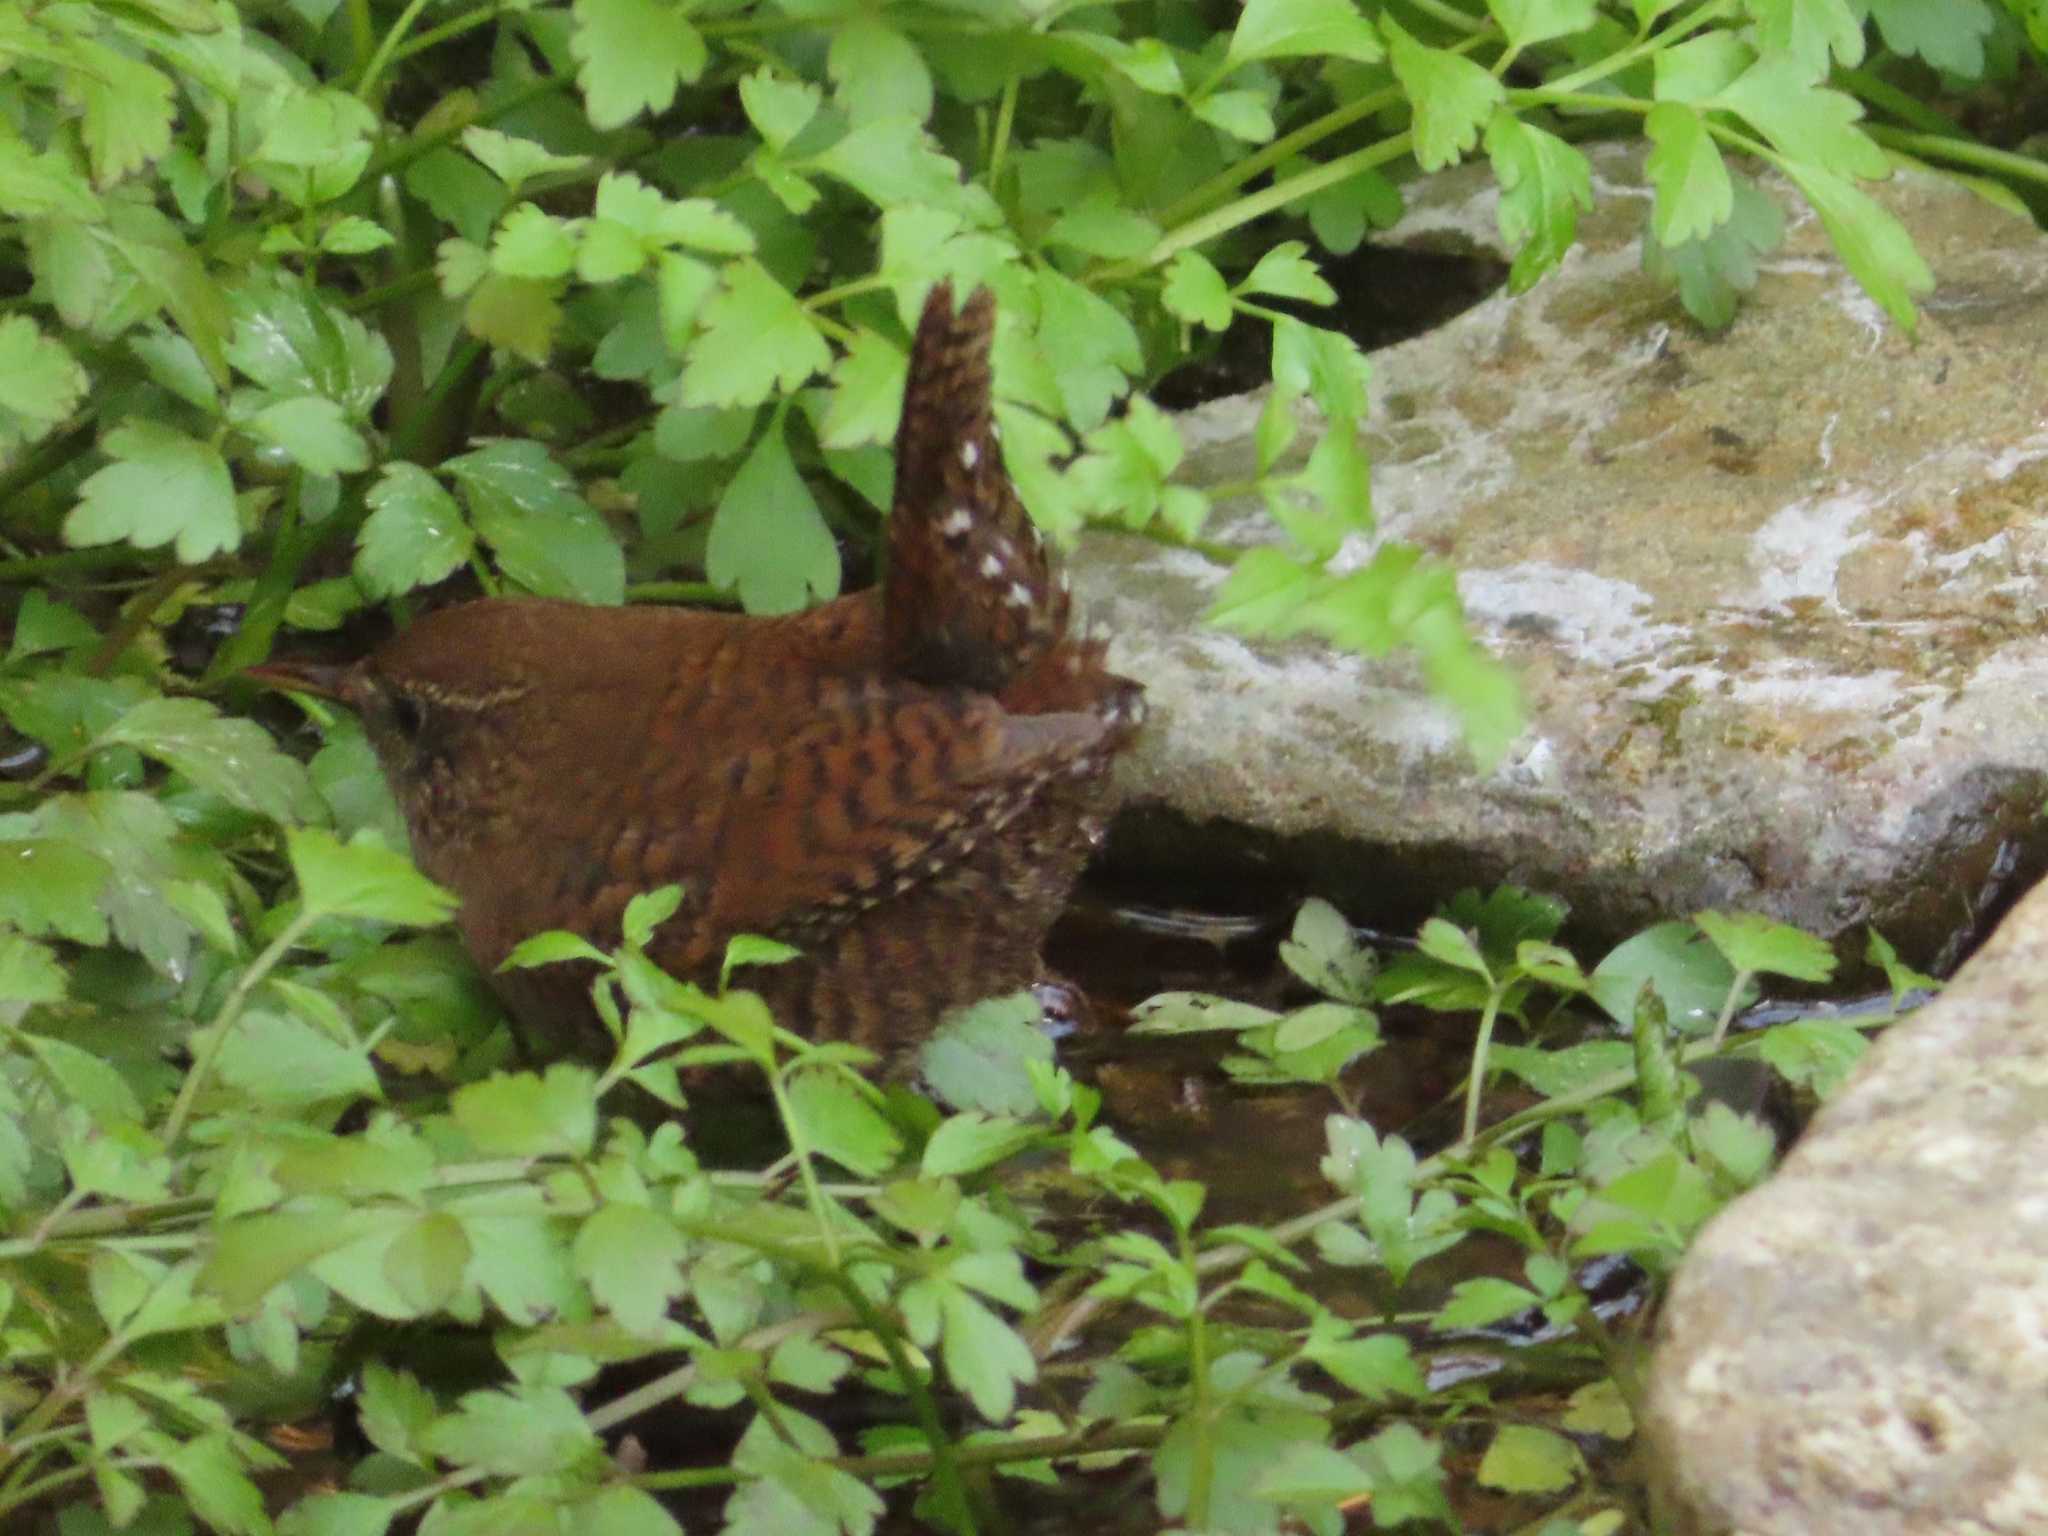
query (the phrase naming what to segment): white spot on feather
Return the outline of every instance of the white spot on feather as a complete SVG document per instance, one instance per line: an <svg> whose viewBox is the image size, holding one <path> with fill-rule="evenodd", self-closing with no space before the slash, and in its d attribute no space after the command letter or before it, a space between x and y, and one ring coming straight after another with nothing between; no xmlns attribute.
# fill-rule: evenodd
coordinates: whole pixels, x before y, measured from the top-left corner
<svg viewBox="0 0 2048 1536"><path fill-rule="evenodd" d="M972 527L974 520L972 511L964 506L955 508L940 524L940 533L948 539L957 539L964 536Z"/></svg>
<svg viewBox="0 0 2048 1536"><path fill-rule="evenodd" d="M980 574L984 577L992 579L1001 575L1004 568L1002 560L995 554L991 553L985 556L980 565Z"/></svg>
<svg viewBox="0 0 2048 1536"><path fill-rule="evenodd" d="M1006 594L1005 600L1007 604L1021 608L1029 608L1033 602L1033 595L1030 588L1024 582L1012 582Z"/></svg>
<svg viewBox="0 0 2048 1536"><path fill-rule="evenodd" d="M971 472L977 467L979 456L978 446L971 438L961 443L959 451L959 459L963 468Z"/></svg>

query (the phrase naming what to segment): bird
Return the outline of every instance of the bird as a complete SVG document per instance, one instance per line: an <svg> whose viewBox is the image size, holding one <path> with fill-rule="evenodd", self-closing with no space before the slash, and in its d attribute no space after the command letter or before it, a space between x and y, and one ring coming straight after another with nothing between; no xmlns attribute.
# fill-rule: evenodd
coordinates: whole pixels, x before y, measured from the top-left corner
<svg viewBox="0 0 2048 1536"><path fill-rule="evenodd" d="M736 973L794 1031L899 1055L963 1005L1045 981L1041 944L1106 828L1112 760L1132 742L1145 713L1142 686L1108 669L1104 636L1078 626L1062 561L1031 521L1004 466L991 395L995 299L980 287L959 307L944 280L930 290L911 341L880 583L795 614L767 616L660 606L599 607L539 598L486 597L430 611L352 666L273 662L251 670L266 683L332 696L358 712L403 815L416 864L460 899L455 924L534 1053L602 1059L613 1049L578 966L500 969L520 940L560 928L609 949L631 898L675 883L682 902L649 940L648 956L678 978L714 988L731 938L756 933L794 947L796 959Z"/></svg>

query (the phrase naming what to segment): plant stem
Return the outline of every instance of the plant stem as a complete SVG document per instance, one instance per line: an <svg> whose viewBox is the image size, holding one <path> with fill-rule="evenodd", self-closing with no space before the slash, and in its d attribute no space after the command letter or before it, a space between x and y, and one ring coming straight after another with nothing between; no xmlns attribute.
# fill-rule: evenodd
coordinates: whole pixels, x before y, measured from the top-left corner
<svg viewBox="0 0 2048 1536"><path fill-rule="evenodd" d="M1194 1426L1186 1520L1191 1531L1208 1527L1215 1468L1213 1436L1214 1388L1210 1370L1210 1353L1205 1314L1198 1299L1189 1316L1187 1330L1192 1398L1189 1414ZM1197 1256L1186 1229L1178 1231L1181 1260L1193 1274Z"/></svg>
<svg viewBox="0 0 2048 1536"><path fill-rule="evenodd" d="M1217 199L1341 130L1400 103L1404 98L1399 89L1391 87L1355 98L1266 145L1257 152L1233 163L1178 199L1158 215L1162 225L1176 225L1213 205ZM1470 45L1462 43L1449 51L1460 52Z"/></svg>
<svg viewBox="0 0 2048 1536"><path fill-rule="evenodd" d="M373 87L398 46L426 6L429 0L409 0L404 9L393 23L359 76L352 93L359 101L369 101Z"/></svg>
<svg viewBox="0 0 2048 1536"><path fill-rule="evenodd" d="M961 1476L958 1450L946 1432L927 1384L918 1376L905 1353L893 1320L884 1317L852 1278L835 1265L826 1277L836 1287L869 1333L879 1343L912 1402L913 1409L931 1452L933 1482L942 1507L950 1506L956 1514L960 1536L976 1536L972 1509Z"/></svg>
<svg viewBox="0 0 2048 1536"><path fill-rule="evenodd" d="M10 470L0 476L0 508L5 508L17 494L60 469L91 448L96 440L97 418L91 415L82 413L56 435L48 439Z"/></svg>
<svg viewBox="0 0 2048 1536"><path fill-rule="evenodd" d="M1454 30L1479 35L1491 34L1494 30L1493 24L1488 20L1475 17L1446 4L1441 0L1408 0L1409 5L1415 10L1438 21Z"/></svg>
<svg viewBox="0 0 2048 1536"><path fill-rule="evenodd" d="M796 1115L786 1090L782 1072L771 1067L767 1075L772 1096L791 1149L797 1161L800 1178L830 1266L836 1274L840 1264L840 1250L833 1220L818 1179L807 1131Z"/></svg>
<svg viewBox="0 0 2048 1536"><path fill-rule="evenodd" d="M1738 970L1731 983L1710 1039L1709 1050L1718 1050L1722 1044L1744 993L1754 978L1754 972Z"/></svg>
<svg viewBox="0 0 2048 1536"><path fill-rule="evenodd" d="M1086 276L1092 286L1102 286L1163 265L1182 250L1193 248L1294 201L1349 179L1362 172L1410 153L1413 134L1406 130L1389 138L1321 164L1193 220L1168 233L1144 256L1100 268Z"/></svg>
<svg viewBox="0 0 2048 1536"><path fill-rule="evenodd" d="M1881 124L1865 124L1865 131L1881 144L1918 156L1946 161L2018 180L2048 185L2048 164L2035 158L1981 144L1972 140L1931 133L1917 132Z"/></svg>
<svg viewBox="0 0 2048 1536"><path fill-rule="evenodd" d="M174 1149L182 1135L200 1093L250 996L318 918L302 910L253 961L234 985L217 1018L200 1045L178 1093L161 1137L166 1151Z"/></svg>
<svg viewBox="0 0 2048 1536"><path fill-rule="evenodd" d="M398 63L491 22L518 8L510 4L490 3L479 7L429 29L410 39L392 53L389 63Z"/></svg>
<svg viewBox="0 0 2048 1536"><path fill-rule="evenodd" d="M1020 85L1020 77L1013 72L1006 81L1000 101L988 159L985 182L991 194L995 193L1002 172L1013 127Z"/></svg>
<svg viewBox="0 0 2048 1536"><path fill-rule="evenodd" d="M1460 1150L1470 1147L1477 1133L1480 1101L1484 1083L1487 1058L1503 995L1500 988L1495 987L1490 992L1481 1016L1474 1046L1467 1088L1462 1135L1458 1146Z"/></svg>

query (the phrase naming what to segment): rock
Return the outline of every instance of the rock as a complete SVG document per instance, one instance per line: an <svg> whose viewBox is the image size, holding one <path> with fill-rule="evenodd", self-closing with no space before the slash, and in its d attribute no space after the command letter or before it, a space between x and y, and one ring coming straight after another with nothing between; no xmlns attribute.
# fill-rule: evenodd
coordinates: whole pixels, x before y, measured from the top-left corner
<svg viewBox="0 0 2048 1536"><path fill-rule="evenodd" d="M2048 885L2032 891L1936 1001L1879 1040L1848 1084L1824 1107L1775 1178L1731 1206L1705 1229L1680 1267L1662 1314L1647 1397L1651 1458L1684 1532L1779 1536L2011 1536L2048 1531L2048 1115Z"/></svg>
<svg viewBox="0 0 2048 1536"><path fill-rule="evenodd" d="M1199 555L1130 539L1097 539L1078 584L1117 637L1112 663L1149 686L1152 726L1125 765L1132 806L1112 845L1119 862L1196 871L1223 854L1344 897L1362 916L1404 921L1462 884L1510 879L1567 895L1588 934L1620 935L1664 915L1716 905L1760 910L1831 936L1873 922L1923 960L1972 923L2016 866L2033 867L2048 750L2048 641L2039 634L2048 536L2048 242L2027 222L1934 175L1901 173L1874 192L1908 226L1938 278L1914 342L1891 326L1833 258L1816 218L1784 184L1765 183L1788 212L1788 236L1730 329L1707 335L1640 268L1639 234L1649 195L1632 151L1596 155L1599 200L1565 266L1523 296L1498 293L1429 334L1376 353L1370 445L1381 530L1452 560L1477 630L1523 677L1532 729L1498 769L1479 774L1410 661L1365 662L1310 643L1252 644L1199 623L1224 573ZM1396 239L1497 248L1494 188L1483 168L1465 167L1417 185ZM1250 475L1258 395L1216 402L1182 418L1192 478L1210 485ZM1281 536L1243 503L1224 509L1210 532L1229 543ZM1359 538L1339 565L1367 560L1374 541Z"/></svg>

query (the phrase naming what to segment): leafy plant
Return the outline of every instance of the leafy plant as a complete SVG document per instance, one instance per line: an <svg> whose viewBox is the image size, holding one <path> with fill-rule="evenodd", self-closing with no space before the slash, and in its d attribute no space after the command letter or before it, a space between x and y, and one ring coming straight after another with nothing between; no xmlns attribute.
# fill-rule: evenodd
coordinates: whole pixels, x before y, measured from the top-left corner
<svg viewBox="0 0 2048 1536"><path fill-rule="evenodd" d="M1036 519L1056 538L1100 522L1227 562L1215 621L1374 653L1410 646L1485 758L1517 731L1512 682L1466 636L1450 569L1393 542L1346 566L1373 519L1358 439L1370 370L1339 325L1322 267L1398 217L1404 177L1485 152L1521 289L1565 257L1593 191L1584 141L1643 132L1654 190L1644 258L1703 322L1724 323L1784 219L1756 167L1778 168L1821 217L1853 275L1904 326L1927 271L1863 184L1910 156L2032 193L2041 166L1963 135L1938 105L1945 82L2006 79L2039 38L2037 6L1965 0L1493 0L1254 0L1225 19L1183 0L1120 7L999 0L785 8L734 1L82 0L0 11L0 491L13 628L0 668L0 1269L0 1515L64 1508L64 1529L267 1530L278 1456L258 1434L355 1379L373 1455L281 1518L303 1536L368 1536L418 1512L434 1536L571 1521L607 1533L668 1529L662 1493L716 1487L734 1530L864 1531L899 1480L955 1529L977 1522L993 1475L1141 1457L1164 1516L1210 1530L1327 1529L1368 1489L1376 1523L1444 1518L1446 1424L1486 1425L1485 1480L1532 1490L1581 1485L1570 1449L1473 1390L1429 1390L1430 1329L1468 1329L1511 1300L1595 1342L1566 1363L1592 1393L1627 1381L1570 1266L1606 1250L1661 1271L1699 1219L1769 1156L1757 1126L1690 1102L1682 1071L1718 1045L1819 1093L1840 1079L1859 1037L1822 1019L1721 1040L1753 976L1818 965L1810 945L1736 919L1652 931L1580 976L1531 897L1461 905L1376 973L1327 908L1304 912L1287 959L1322 1000L1292 1014L1235 1016L1239 1081L1329 1085L1332 1205L1264 1228L1204 1225L1202 1190L1151 1165L1000 1009L936 1046L928 1071L966 1101L949 1114L776 1027L742 991L690 992L644 963L660 899L637 905L601 980L620 1034L612 1064L514 1072L496 1011L440 926L447 901L415 875L361 729L323 711L309 762L281 750L224 685L280 638L333 630L442 582L595 601L696 598L779 612L828 595L876 540L912 309L937 277L995 289L1004 454ZM1397 996L1533 1031L1478 1052L1457 1151L1428 1156L1352 1117L1345 1076ZM1140 391L1229 326L1267 327L1273 376L1243 484L1180 484L1181 434ZM786 1171L712 1172L679 1126L604 1120L619 1094L675 1100L687 1071L718 1066L759 1079L793 1152ZM1339 1316L1298 1282L1302 1243L1398 1292L1478 1230L1519 1243L1520 1274L1384 1320ZM493 1379L450 1388L354 1355L375 1321L493 1330ZM636 1472L618 1437L649 1406L681 1399L729 1417L726 1465ZM1117 1218L1070 1243L1041 1223L1008 1171L1035 1157ZM1288 542L1240 554L1206 537L1215 502L1257 497ZM855 1449L804 1405L853 1379L890 1405ZM1587 998L1629 1035L1542 1044ZM1478 1112L1496 1071L1541 1099L1488 1127ZM600 1367L659 1355L669 1374L613 1395ZM1144 1326L1061 1353L1105 1312ZM1585 1423L1619 1424L1612 1396L1585 1399ZM1878 951L1902 996L1921 981Z"/></svg>
<svg viewBox="0 0 2048 1536"><path fill-rule="evenodd" d="M1430 1358L1514 1322L1578 1389L1572 1412L1626 1439L1629 1363L1576 1278L1589 1257L1621 1253L1661 1277L1705 1217L1769 1167L1772 1132L1719 1104L1696 1105L1679 1074L1721 1045L1666 1035L1660 983L1646 982L1629 1041L1494 1047L1493 1060L1536 1088L1540 1099L1432 1157L1344 1112L1328 1118L1329 1204L1266 1227L1204 1224L1202 1185L1164 1175L1099 1118L1099 1095L1055 1065L1022 1013L987 1012L934 1041L926 1059L963 1100L950 1110L863 1076L864 1053L780 1031L751 992L706 993L655 970L644 945L677 905L674 888L635 900L611 954L566 934L539 936L512 963L599 962L593 993L618 1045L610 1066L506 1071L482 1057L447 1068L448 1089L412 1106L389 1101L376 1063L392 1041L363 1003L386 934L439 921L447 899L367 833L349 844L315 829L289 841L296 893L257 914L258 953L202 911L218 962L196 990L210 1013L181 1075L152 1052L96 1055L75 1011L15 1012L0 1060L9 1131L0 1168L14 1235L0 1245L0 1309L12 1430L0 1467L0 1513L92 1496L66 1529L125 1527L267 1531L261 1478L280 1464L251 1419L319 1404L351 1338L372 1320L491 1328L497 1379L458 1389L375 1359L359 1374L361 1426L376 1450L340 1489L304 1495L279 1530L371 1536L415 1515L428 1531L496 1530L544 1518L620 1533L678 1529L663 1495L723 1489L727 1531L871 1531L890 1485L911 1480L924 1518L957 1531L981 1528L992 1472L1043 1478L1049 1467L1144 1457L1162 1519L1217 1531L1338 1530L1345 1502L1369 1494L1378 1524L1451 1519L1441 1437L1453 1423L1491 1423L1480 1482L1527 1496L1600 1498L1573 1444L1477 1386L1431 1387ZM1446 927L1482 957L1547 906L1506 890L1432 921L1416 958L1379 974L1325 905L1305 907L1287 959L1332 996L1277 1021L1249 1021L1251 1081L1337 1077L1272 1037L1364 996L1477 977ZM683 1118L605 1120L606 1095L630 1085L677 1109L703 1070L750 1073L765 1085L790 1154L765 1172L717 1171L700 1161ZM730 1455L693 1468L635 1467L606 1451L642 1414L673 1401L723 1415ZM1520 1249L1516 1274L1462 1279L1416 1310L1394 1305L1433 1260L1484 1232ZM1061 1240L1012 1171L1049 1160L1114 1218ZM1856 1031L1812 1019L1747 1034L1734 1046L1803 1081L1815 1038L1852 1057ZM1375 1273L1390 1300L1384 1317L1346 1316L1304 1287L1303 1244L1329 1263ZM856 1379L878 1406L854 1451L806 1405ZM1528 970L1512 1011L1521 1018L1542 989L1570 1009L1589 993L1568 957ZM1694 963L1675 924L1593 975ZM5 972L13 994L46 995L56 980L19 952ZM1745 920L1746 942L1782 956L1804 945L1791 931ZM607 1389L605 1366L662 1360L644 1385ZM781 947L740 940L727 969L787 958ZM1135 1324L1107 1334L1086 1325L1113 1311Z"/></svg>

